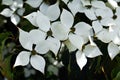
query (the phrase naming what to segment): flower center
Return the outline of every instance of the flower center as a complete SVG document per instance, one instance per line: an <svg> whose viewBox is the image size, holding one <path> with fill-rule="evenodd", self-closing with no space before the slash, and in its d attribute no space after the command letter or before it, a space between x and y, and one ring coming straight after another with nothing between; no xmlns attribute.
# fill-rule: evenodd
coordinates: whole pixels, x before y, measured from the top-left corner
<svg viewBox="0 0 120 80"><path fill-rule="evenodd" d="M100 20L103 18L100 16L98 16L97 19Z"/></svg>
<svg viewBox="0 0 120 80"><path fill-rule="evenodd" d="M117 17L117 15L115 15L111 18L116 19Z"/></svg>
<svg viewBox="0 0 120 80"><path fill-rule="evenodd" d="M47 34L47 36L52 36L52 31L48 31Z"/></svg>
<svg viewBox="0 0 120 80"><path fill-rule="evenodd" d="M36 55L38 53L34 50L32 50L31 53L32 55Z"/></svg>
<svg viewBox="0 0 120 80"><path fill-rule="evenodd" d="M89 9L93 6L89 5L84 6L88 8L86 9Z"/></svg>
<svg viewBox="0 0 120 80"><path fill-rule="evenodd" d="M70 32L74 33L75 32L75 28L74 27L70 28L71 31Z"/></svg>

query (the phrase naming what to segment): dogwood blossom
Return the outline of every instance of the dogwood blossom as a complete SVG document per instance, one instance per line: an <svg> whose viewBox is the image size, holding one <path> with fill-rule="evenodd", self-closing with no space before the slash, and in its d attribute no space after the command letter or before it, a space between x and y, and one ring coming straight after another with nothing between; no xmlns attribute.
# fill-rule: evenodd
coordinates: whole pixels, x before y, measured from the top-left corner
<svg viewBox="0 0 120 80"><path fill-rule="evenodd" d="M45 40L46 36L46 33L36 29L30 31L29 33L24 31L21 29L19 29L20 35L19 40L21 44L23 47L24 48L30 51L21 51L18 55L16 59L16 61L14 65L14 67L21 65L24 66L28 64L30 61L30 63L34 69L35 68L37 70L42 71L40 72L44 73L45 61L43 57L38 54L44 54L48 52L50 50L54 52L56 54L57 54L60 46L60 44L59 40L52 38L50 37L46 39L48 40ZM35 44L36 46L33 50L33 46Z"/></svg>
<svg viewBox="0 0 120 80"><path fill-rule="evenodd" d="M24 66L28 64L30 61L30 63L32 66L34 68L42 72L43 73L44 73L45 61L43 57L39 55L38 54L40 54L42 53L40 53L38 52L39 53L35 52L39 50L37 50L36 51L36 47L35 50L33 49L32 50L33 44L36 44L40 42L45 39L45 35L46 37L45 33L39 30L31 30L29 33L24 31L21 29L19 29L20 34L19 39L19 40L21 44L25 49L30 50L28 51L21 51L18 55L15 62L14 67L21 65ZM43 52L42 54L46 54Z"/></svg>
<svg viewBox="0 0 120 80"><path fill-rule="evenodd" d="M90 20L94 20L97 19L96 15L95 14L95 10L98 9L106 9L105 3L101 1L92 0L91 2L87 0L81 0L81 1L83 5L82 11L81 12L85 13L85 14Z"/></svg>
<svg viewBox="0 0 120 80"><path fill-rule="evenodd" d="M5 8L2 12L0 12L1 15L5 16L5 17L10 17L11 21L13 24L17 25L20 22L20 17L19 16L22 16L25 10L25 8L23 8L23 1L22 0L2 0L2 4L5 5L9 6L9 8ZM17 11L17 14L15 14L15 11ZM18 15L17 14L18 14Z"/></svg>
<svg viewBox="0 0 120 80"><path fill-rule="evenodd" d="M87 58L85 57L93 58L97 56L103 55L102 54L102 53L96 45L94 46L90 44L89 44L87 45L86 45L84 50L82 51L77 51L76 56L77 62L79 66L81 69L85 66L87 62Z"/></svg>

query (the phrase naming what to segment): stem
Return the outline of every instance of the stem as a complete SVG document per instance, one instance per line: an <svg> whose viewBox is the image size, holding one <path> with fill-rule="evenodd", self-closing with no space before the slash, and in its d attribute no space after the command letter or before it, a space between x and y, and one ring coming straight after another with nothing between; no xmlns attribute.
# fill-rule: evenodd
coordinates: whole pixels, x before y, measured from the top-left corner
<svg viewBox="0 0 120 80"><path fill-rule="evenodd" d="M70 80L70 75L71 77L70 73L71 75L71 68L70 70L71 66L71 56L70 54L69 59L68 70L68 80Z"/></svg>
<svg viewBox="0 0 120 80"><path fill-rule="evenodd" d="M102 72L103 72L106 79L107 80L109 80L107 75L105 71L103 65L102 68Z"/></svg>
<svg viewBox="0 0 120 80"><path fill-rule="evenodd" d="M60 54L62 46L62 42L60 42L60 47L56 56L56 58L58 61L59 63L59 59L62 57L58 55L62 54L61 53Z"/></svg>

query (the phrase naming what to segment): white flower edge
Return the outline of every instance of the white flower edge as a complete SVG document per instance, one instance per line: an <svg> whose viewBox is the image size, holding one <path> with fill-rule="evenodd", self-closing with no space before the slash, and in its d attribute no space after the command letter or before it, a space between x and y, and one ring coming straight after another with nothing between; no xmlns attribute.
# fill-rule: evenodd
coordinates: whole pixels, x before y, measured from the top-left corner
<svg viewBox="0 0 120 80"><path fill-rule="evenodd" d="M117 54L119 54L120 51L118 46L112 42L110 44L109 42L108 49L108 53L112 61L114 59Z"/></svg>
<svg viewBox="0 0 120 80"><path fill-rule="evenodd" d="M20 66L26 66L29 62L30 55L31 53L27 51L23 51L19 53L16 59L15 63L13 67Z"/></svg>

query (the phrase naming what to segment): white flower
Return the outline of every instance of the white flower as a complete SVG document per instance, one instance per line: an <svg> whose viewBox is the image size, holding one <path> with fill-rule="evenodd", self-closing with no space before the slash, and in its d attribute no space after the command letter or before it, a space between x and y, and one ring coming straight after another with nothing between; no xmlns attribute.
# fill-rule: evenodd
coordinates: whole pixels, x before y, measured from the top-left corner
<svg viewBox="0 0 120 80"><path fill-rule="evenodd" d="M90 20L94 20L97 19L95 12L96 9L106 9L105 3L101 1L92 0L91 2L87 0L81 0L82 3L84 7L83 7L81 12L85 13L85 14Z"/></svg>
<svg viewBox="0 0 120 80"><path fill-rule="evenodd" d="M86 45L84 50L82 51L78 50L76 53L76 58L78 66L82 69L86 64L87 62L87 58L86 57L92 58L97 57L97 56L102 55L102 54L98 47L95 45L87 44L89 45Z"/></svg>
<svg viewBox="0 0 120 80"><path fill-rule="evenodd" d="M19 40L23 48L27 49L28 50L30 51L21 51L18 55L15 62L14 67L18 66L22 65L20 66L23 66L27 65L30 61L30 63L34 69L35 68L37 70L42 71L40 72L44 73L45 63L45 61L43 57L41 56L40 55L40 54L44 54L48 52L50 49L56 56L58 52L60 47L60 41L54 38L50 37L49 36L46 40L47 35L46 33L38 29L34 29L29 32L30 33L23 31L23 30L19 28L20 36L19 35ZM33 46L35 43L35 47L33 50Z"/></svg>
<svg viewBox="0 0 120 80"><path fill-rule="evenodd" d="M43 73L44 73L45 63L45 61L43 57L36 54L35 55L31 55L31 52L25 51L21 51L17 57L15 62L14 67L18 66L22 65L20 66L24 66L27 65L30 61L30 63L34 69L35 68L37 70L42 72Z"/></svg>
<svg viewBox="0 0 120 80"><path fill-rule="evenodd" d="M52 25L51 29L53 33L53 36L58 39L64 41L68 39L69 39L70 42L79 49L81 49L83 44L87 43L89 39L88 37L90 34L90 29L92 28L89 24L82 22L77 23L73 28L73 25L74 19L72 14L68 11L64 9L63 10L60 17L60 21L52 23ZM71 29L71 28L75 29L75 32L73 29L73 33Z"/></svg>
<svg viewBox="0 0 120 80"><path fill-rule="evenodd" d="M45 61L43 57L39 55L37 55L40 54L41 54L41 53L37 52L39 53L37 54L36 52L34 52L38 50L33 51L35 50L32 49L34 43L35 44L36 44L44 40L46 36L45 33L39 30L34 29L36 30L31 30L29 33L24 31L20 29L19 30L20 33L19 40L21 44L25 49L26 49L30 51L21 51L18 55L15 62L14 67L18 66L22 65L20 66L24 66L27 65L30 61L30 63L34 69L35 68L37 70L42 71L40 72L44 73L45 63ZM43 55L44 54L46 53L42 53Z"/></svg>
<svg viewBox="0 0 120 80"><path fill-rule="evenodd" d="M94 43L92 38L89 34L88 38L90 42L90 44L84 45L85 47L86 48L81 47L83 46L84 43L85 44L84 40L83 40L79 38L77 36L75 40L74 38L76 37L72 37L71 41L72 41L74 42L70 42L73 44L68 43L67 45L70 45L67 47L69 48L69 46L70 46L75 45L72 47L76 47L76 48L70 48L71 50L72 52L72 49L76 49L77 48L78 50L76 53L76 57L78 66L82 69L86 64L87 62L87 58L85 57L93 58L97 56L102 55L101 51L99 49L95 43Z"/></svg>
<svg viewBox="0 0 120 80"><path fill-rule="evenodd" d="M9 8L5 8L0 14L6 17L10 17L11 21L13 24L17 25L20 22L20 17L19 16L22 16L25 10L24 8L22 8L23 7L23 1L22 0L15 0L13 1L13 0L4 0L2 2L3 5L8 5L9 6ZM15 14L15 11L17 11L17 14ZM19 14L17 15L17 14ZM18 15L20 15L18 16Z"/></svg>

